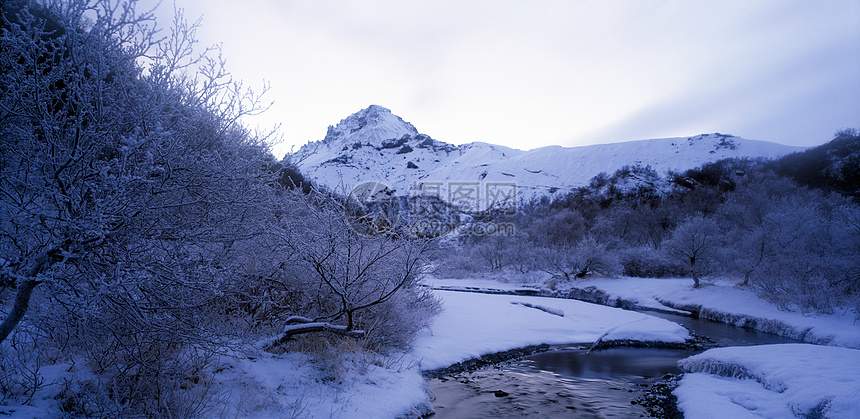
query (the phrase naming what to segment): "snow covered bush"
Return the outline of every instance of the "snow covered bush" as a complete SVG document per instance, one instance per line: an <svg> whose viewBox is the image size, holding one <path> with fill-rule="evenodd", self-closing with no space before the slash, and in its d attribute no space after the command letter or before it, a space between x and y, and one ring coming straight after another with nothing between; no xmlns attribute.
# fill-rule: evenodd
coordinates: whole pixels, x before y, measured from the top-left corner
<svg viewBox="0 0 860 419"><path fill-rule="evenodd" d="M0 394L2 394L1 402L8 398L21 400L25 403L31 399L39 389L45 385L46 381L39 371L46 362L46 354L37 347L42 343L37 335L28 331L18 331L0 345Z"/></svg>
<svg viewBox="0 0 860 419"><path fill-rule="evenodd" d="M613 276L621 272L621 267L614 253L607 251L606 246L591 237L587 237L573 246L544 247L537 250L539 256L541 270L556 277L562 278L566 280L579 279L592 275Z"/></svg>
<svg viewBox="0 0 860 419"><path fill-rule="evenodd" d="M471 245L457 245L438 249L431 255L433 266L432 275L442 278L464 278L480 276L492 271L483 262L482 260L473 255Z"/></svg>
<svg viewBox="0 0 860 419"><path fill-rule="evenodd" d="M858 222L859 207L848 199L798 187L788 180L768 174L754 176L739 186L720 209L719 215L726 227L727 252L724 256L723 269L744 278L743 284L751 286L764 298L769 299L785 309L829 313L840 307L856 307L860 289L860 273L857 268L860 255L860 230Z"/></svg>
<svg viewBox="0 0 860 419"><path fill-rule="evenodd" d="M88 400L69 413L110 416L184 416L200 406L177 391L182 380L193 371L205 368L227 314L222 303L239 256L238 244L262 234L272 176L265 171L266 149L260 138L237 125L238 117L257 110L256 96L230 81L219 60L192 55L194 28L179 17L167 38L155 37L151 14L137 12L134 1L83 0L15 1L4 2L0 40L0 191L0 272L2 276L0 344L19 328L38 331L43 344L61 348L67 358L81 357L95 375L90 385L72 386L80 390L73 400ZM199 78L191 77L185 70L200 68Z"/></svg>
<svg viewBox="0 0 860 419"><path fill-rule="evenodd" d="M686 219L676 227L672 234L663 244L665 252L686 265L694 282L694 287L700 287L700 276L706 272L720 246L721 235L717 223L701 214L697 214Z"/></svg>
<svg viewBox="0 0 860 419"><path fill-rule="evenodd" d="M679 262L668 257L661 252L650 247L635 247L619 251L619 262L622 267L622 274L627 276L649 278L681 277L687 274L688 270Z"/></svg>
<svg viewBox="0 0 860 419"><path fill-rule="evenodd" d="M289 327L278 341L284 344L294 336L317 331L321 327L326 331L351 337L362 336L365 347L373 350L406 349L416 332L426 326L439 307L434 297L417 283L417 278L427 263L427 256L433 240L412 237L391 232L370 236L358 232L344 214L344 208L338 199L323 195L305 196L295 193L289 206L303 209L305 216L283 221L276 246L291 255L289 272L303 285L298 300L306 303L292 306L288 311L290 315L301 317L305 326Z"/></svg>
<svg viewBox="0 0 860 419"><path fill-rule="evenodd" d="M477 277L491 275L495 278L506 278L512 276L520 276L535 271L537 267L534 245L523 232L518 231L515 235L509 236L499 234L495 235L461 238L460 243L443 248L439 248L433 251L434 265L433 274L438 277L451 278Z"/></svg>
<svg viewBox="0 0 860 419"><path fill-rule="evenodd" d="M764 219L760 228L762 262L751 272L752 284L762 296L775 302L784 308L823 313L832 313L836 308L852 304L857 298L857 266L858 240L851 227L850 215L858 211L846 202L836 211L820 199L809 200L808 193L799 193L776 202Z"/></svg>
<svg viewBox="0 0 860 419"><path fill-rule="evenodd" d="M497 236L491 236L489 237L482 237L471 246L469 254L474 259L474 263L479 264L489 271L498 272L510 264L509 240L505 237Z"/></svg>

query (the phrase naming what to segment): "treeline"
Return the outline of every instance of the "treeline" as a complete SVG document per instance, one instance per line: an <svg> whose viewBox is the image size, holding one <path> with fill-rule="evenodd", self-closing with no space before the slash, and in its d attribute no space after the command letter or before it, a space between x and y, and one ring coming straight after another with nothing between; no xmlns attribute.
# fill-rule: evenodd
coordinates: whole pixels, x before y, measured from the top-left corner
<svg viewBox="0 0 860 419"><path fill-rule="evenodd" d="M787 310L830 313L840 308L852 308L860 316L860 208L857 201L859 184L856 178L860 139L856 130L840 130L831 143L773 161L742 159L722 160L683 172L660 175L649 167L625 167L612 174L598 174L587 186L563 196L525 204L514 219L517 234L462 237L463 250L443 256L438 273L451 276L473 275L482 272L520 275L539 272L567 281L588 276L691 277L696 287L704 276L731 277Z"/></svg>
<svg viewBox="0 0 860 419"><path fill-rule="evenodd" d="M798 184L826 191L833 191L854 198L856 202L860 202L860 140L860 133L857 129L849 128L837 132L833 140L826 144L786 156L774 162L771 166L778 174L789 177Z"/></svg>
<svg viewBox="0 0 860 419"><path fill-rule="evenodd" d="M381 352L404 348L438 308L436 301L415 283L430 242L391 235L359 235L345 218L342 198L314 191L286 161L279 162L268 151L266 134L250 131L238 123L242 117L266 108L259 95L232 80L214 50L195 56L194 26L180 16L165 31L157 32L151 13L138 10L134 0L4 0L0 33L0 322L0 399L25 402L47 383L39 372L42 365L67 362L82 372L66 381L57 397L64 414L92 417L202 417L217 397L210 392L212 363L218 353L274 335L267 348L272 351L337 348L342 340L361 350Z"/></svg>

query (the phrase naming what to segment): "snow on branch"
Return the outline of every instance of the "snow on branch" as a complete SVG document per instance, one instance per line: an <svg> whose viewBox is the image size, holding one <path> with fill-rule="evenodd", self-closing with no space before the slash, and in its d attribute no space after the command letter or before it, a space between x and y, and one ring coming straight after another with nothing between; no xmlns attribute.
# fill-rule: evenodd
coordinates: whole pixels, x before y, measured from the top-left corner
<svg viewBox="0 0 860 419"><path fill-rule="evenodd" d="M300 323L304 324L305 323L312 323L315 321L314 320L306 317L300 316L291 316L285 320L285 325L290 325Z"/></svg>
<svg viewBox="0 0 860 419"><path fill-rule="evenodd" d="M266 344L266 348L274 348L287 342L297 335L308 333L321 332L326 332L354 338L362 338L366 336L365 330L349 330L348 326L340 325L336 325L329 322L317 322L305 317L299 316L291 316L286 322L282 335Z"/></svg>

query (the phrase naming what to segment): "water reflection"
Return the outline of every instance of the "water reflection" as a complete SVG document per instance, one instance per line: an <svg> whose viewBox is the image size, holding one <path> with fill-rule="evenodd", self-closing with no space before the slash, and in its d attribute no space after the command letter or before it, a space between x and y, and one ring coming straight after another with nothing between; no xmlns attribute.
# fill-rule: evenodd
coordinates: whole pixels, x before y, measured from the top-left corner
<svg viewBox="0 0 860 419"><path fill-rule="evenodd" d="M727 346L743 346L788 343L799 343L797 340L773 334L762 332L752 329L743 328L707 320L703 320L677 315L652 312L647 312L647 314L666 319L682 325L696 334L710 338L716 346L722 347Z"/></svg>
<svg viewBox="0 0 860 419"><path fill-rule="evenodd" d="M668 373L677 373L681 371L676 367L677 360L692 355L695 351L650 348L614 348L587 353L582 351L556 351L537 354L523 361L531 367L565 376L602 379L626 375L646 378L659 377Z"/></svg>
<svg viewBox="0 0 860 419"><path fill-rule="evenodd" d="M523 360L470 373L461 373L447 379L431 380L430 385L438 397L434 403L437 413L433 418L519 418L523 417L560 418L617 418L636 417L644 413L644 408L630 403L648 387L647 377L636 373L636 364L649 366L645 369L649 375L675 371L674 363L681 355L674 358L662 355L650 360L631 360L624 352L634 350L629 348L617 348L588 354L584 350L551 352L538 354Z"/></svg>
<svg viewBox="0 0 860 419"><path fill-rule="evenodd" d="M678 360L693 355L698 351L654 348L613 348L588 353L584 350L553 351L534 355L522 360L504 364L470 373L463 373L442 379L430 380L429 385L437 396L434 406L438 412L433 419L456 418L514 418L529 417L552 418L620 418L638 417L645 414L645 409L631 402L645 392L653 378L659 378L666 374L680 372L676 364ZM797 342L791 339L719 323L665 314L654 314L683 325L697 334L710 337L718 346L737 346Z"/></svg>

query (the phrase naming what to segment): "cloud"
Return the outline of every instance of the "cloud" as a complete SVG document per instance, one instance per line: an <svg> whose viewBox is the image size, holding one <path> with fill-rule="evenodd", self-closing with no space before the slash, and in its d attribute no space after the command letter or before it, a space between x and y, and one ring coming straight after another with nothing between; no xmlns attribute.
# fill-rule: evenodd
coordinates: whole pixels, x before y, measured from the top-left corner
<svg viewBox="0 0 860 419"><path fill-rule="evenodd" d="M702 2L676 1L463 1L441 0L430 2L376 1L293 1L255 0L252 4L223 0L176 0L179 7L188 7L188 16L204 15L203 43L223 42L229 69L253 85L264 78L271 81L275 106L257 122L266 125L282 121L284 138L293 145L323 138L327 126L372 103L385 106L439 140L457 143L481 140L523 149L552 144L572 145L717 131L798 145L824 141L836 129L857 124L860 75L860 2L781 0Z"/></svg>

